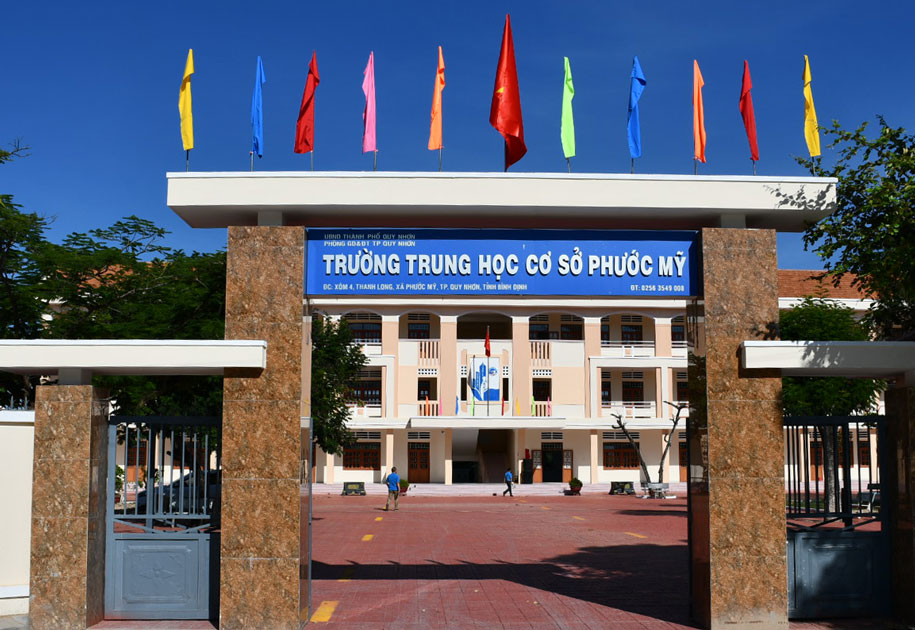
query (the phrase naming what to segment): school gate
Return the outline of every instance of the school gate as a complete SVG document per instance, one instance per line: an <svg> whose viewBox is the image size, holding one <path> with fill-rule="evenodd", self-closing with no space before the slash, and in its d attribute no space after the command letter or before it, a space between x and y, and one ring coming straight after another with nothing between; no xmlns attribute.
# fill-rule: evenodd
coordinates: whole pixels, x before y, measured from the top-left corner
<svg viewBox="0 0 915 630"><path fill-rule="evenodd" d="M785 628L788 620L784 455L784 432L779 406L780 366L757 369L741 364L741 343L758 338L778 320L775 230L797 230L830 212L835 180L814 178L386 173L170 173L167 203L193 227L228 227L226 338L266 345L266 360L260 365L224 357L218 362L226 380L220 442L220 510L218 603L218 624L224 628L296 628L307 619L307 515L302 515L301 484L311 466L301 447L309 368L308 331L312 293L306 282L307 229L361 229L370 236L385 230L464 229L480 225L509 230L674 230L690 232L694 251L692 288L682 296L690 342L690 420L687 453L689 461L689 533L692 608L697 621L709 628ZM36 409L36 465L46 474L36 475L33 510L32 627L86 627L104 618L105 500L106 417L88 378L107 369L92 358L61 364L61 385L40 387ZM890 396L890 468L908 466L908 427L915 417L911 385ZM884 498L894 516L889 528L905 554L913 549L911 487L905 483ZM912 565L907 560L893 564L896 615L912 619ZM41 438L67 429L67 451L86 473L61 475L51 462L60 450L59 441ZM472 296L482 302L518 299L518 288L500 289L497 280L495 294ZM650 270L639 263L627 284L652 292L660 284L635 280ZM442 401L454 400L458 377L442 379ZM586 296L614 296L582 276ZM69 527L62 527L59 502L65 495L71 506ZM512 321L524 343L516 349L528 353L527 322ZM413 447L415 470L425 468L424 447ZM54 360L45 356L30 368L46 374ZM517 397L533 419L539 402ZM58 571L66 553L73 568L63 577ZM339 300L364 298L330 287ZM549 290L553 299L566 299L563 288ZM547 275L538 263L525 273ZM909 480L914 472L904 467L899 478ZM529 376L518 387L531 388Z"/></svg>

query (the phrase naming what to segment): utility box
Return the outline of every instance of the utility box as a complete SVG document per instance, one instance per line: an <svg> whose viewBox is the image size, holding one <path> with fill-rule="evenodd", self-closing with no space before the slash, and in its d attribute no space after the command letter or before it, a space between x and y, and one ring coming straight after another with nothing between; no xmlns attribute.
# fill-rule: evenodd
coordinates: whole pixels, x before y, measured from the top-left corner
<svg viewBox="0 0 915 630"><path fill-rule="evenodd" d="M366 494L364 482L344 482L342 494L344 496L365 496Z"/></svg>

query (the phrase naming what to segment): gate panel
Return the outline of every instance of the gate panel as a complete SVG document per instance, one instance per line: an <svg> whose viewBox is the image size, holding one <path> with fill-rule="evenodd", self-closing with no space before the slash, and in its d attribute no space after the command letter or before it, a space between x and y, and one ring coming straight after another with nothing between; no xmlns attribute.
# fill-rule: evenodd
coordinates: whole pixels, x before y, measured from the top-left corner
<svg viewBox="0 0 915 630"><path fill-rule="evenodd" d="M882 449L885 418L876 416L856 417L786 418L786 497L789 618L860 617L888 615L890 609L889 550L887 511L880 501L881 470L869 455Z"/></svg>
<svg viewBox="0 0 915 630"><path fill-rule="evenodd" d="M208 619L215 616L217 595L219 504L221 486L219 468L219 420L214 418L136 418L112 417L109 425L108 494L105 593L105 617L115 619Z"/></svg>

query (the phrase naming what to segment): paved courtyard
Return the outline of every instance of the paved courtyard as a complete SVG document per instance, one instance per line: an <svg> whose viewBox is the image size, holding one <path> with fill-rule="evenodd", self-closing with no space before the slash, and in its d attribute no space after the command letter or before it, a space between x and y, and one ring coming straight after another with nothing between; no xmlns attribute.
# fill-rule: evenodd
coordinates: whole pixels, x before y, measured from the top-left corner
<svg viewBox="0 0 915 630"><path fill-rule="evenodd" d="M659 501L591 492L579 497L562 497L557 488L540 487L534 495L522 486L514 498L501 496L502 485L476 486L477 496L466 496L473 486L457 490L464 496L451 496L421 487L401 499L399 512L383 512L384 496L372 488L366 497L340 497L336 488L316 485L314 510L313 627L407 630L434 628L465 629L650 629L695 628L688 611L687 515L685 498ZM791 630L900 627L880 621L860 620L812 623L791 622Z"/></svg>

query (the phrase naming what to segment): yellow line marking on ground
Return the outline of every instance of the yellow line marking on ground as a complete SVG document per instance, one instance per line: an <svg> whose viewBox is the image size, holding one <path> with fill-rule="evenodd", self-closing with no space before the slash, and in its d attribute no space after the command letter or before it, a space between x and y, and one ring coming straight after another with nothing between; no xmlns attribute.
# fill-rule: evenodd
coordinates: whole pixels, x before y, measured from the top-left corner
<svg viewBox="0 0 915 630"><path fill-rule="evenodd" d="M643 538L641 539L647 538L647 536L635 533L629 532L624 532L625 534L638 538Z"/></svg>
<svg viewBox="0 0 915 630"><path fill-rule="evenodd" d="M347 567L344 571L342 577L337 582L350 582L354 571L354 567Z"/></svg>
<svg viewBox="0 0 915 630"><path fill-rule="evenodd" d="M521 500L520 503L527 503L527 501L525 500Z"/></svg>
<svg viewBox="0 0 915 630"><path fill-rule="evenodd" d="M370 541L373 539L374 535L372 534L367 534L363 536L361 540L364 541Z"/></svg>
<svg viewBox="0 0 915 630"><path fill-rule="evenodd" d="M550 510L552 508L545 506L541 506L542 509L546 510Z"/></svg>
<svg viewBox="0 0 915 630"><path fill-rule="evenodd" d="M576 516L572 516L572 518L578 520L583 521L586 520L582 517Z"/></svg>
<svg viewBox="0 0 915 630"><path fill-rule="evenodd" d="M377 523L377 521L382 521L383 519L384 518L379 516L374 519Z"/></svg>
<svg viewBox="0 0 915 630"><path fill-rule="evenodd" d="M331 618L339 602L337 601L322 601L317 610L315 611L310 620L312 622L328 622Z"/></svg>

